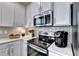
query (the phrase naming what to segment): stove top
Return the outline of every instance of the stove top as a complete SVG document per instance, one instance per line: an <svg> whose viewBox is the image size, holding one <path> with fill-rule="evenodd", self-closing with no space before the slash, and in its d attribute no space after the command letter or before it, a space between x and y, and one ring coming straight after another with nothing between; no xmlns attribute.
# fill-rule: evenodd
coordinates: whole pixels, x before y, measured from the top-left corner
<svg viewBox="0 0 79 59"><path fill-rule="evenodd" d="M31 39L33 40L29 40L28 43L33 44L46 49L54 42L51 43L45 42L38 39Z"/></svg>

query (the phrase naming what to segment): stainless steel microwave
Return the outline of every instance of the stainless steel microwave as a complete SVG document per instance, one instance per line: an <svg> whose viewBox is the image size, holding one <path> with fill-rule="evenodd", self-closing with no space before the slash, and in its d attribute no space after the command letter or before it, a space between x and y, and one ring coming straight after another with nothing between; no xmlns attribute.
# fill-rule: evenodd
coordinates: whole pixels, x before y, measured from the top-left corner
<svg viewBox="0 0 79 59"><path fill-rule="evenodd" d="M34 16L34 26L52 26L53 24L53 11L46 11L41 14L37 14L39 15Z"/></svg>

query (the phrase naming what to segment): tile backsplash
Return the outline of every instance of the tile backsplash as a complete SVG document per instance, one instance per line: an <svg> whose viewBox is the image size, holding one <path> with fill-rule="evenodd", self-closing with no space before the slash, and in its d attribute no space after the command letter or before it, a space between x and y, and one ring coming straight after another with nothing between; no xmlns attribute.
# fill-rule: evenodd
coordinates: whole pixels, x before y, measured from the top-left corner
<svg viewBox="0 0 79 59"><path fill-rule="evenodd" d="M50 31L54 33L54 32L59 31L67 31L68 33L68 44L71 44L72 42L72 27L36 27L37 33L36 31L36 36L39 32L40 31L50 32Z"/></svg>

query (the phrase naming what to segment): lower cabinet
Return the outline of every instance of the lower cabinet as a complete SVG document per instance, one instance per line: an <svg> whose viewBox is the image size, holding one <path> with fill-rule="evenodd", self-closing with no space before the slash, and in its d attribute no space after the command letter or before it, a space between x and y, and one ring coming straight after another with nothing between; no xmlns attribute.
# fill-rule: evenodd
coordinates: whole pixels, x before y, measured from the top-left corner
<svg viewBox="0 0 79 59"><path fill-rule="evenodd" d="M1 49L0 52L0 56L10 56L10 49L8 48L3 48L5 49Z"/></svg>
<svg viewBox="0 0 79 59"><path fill-rule="evenodd" d="M22 51L21 49L22 54L21 52L22 56L27 56L27 40L21 40L21 45Z"/></svg>
<svg viewBox="0 0 79 59"><path fill-rule="evenodd" d="M23 46L23 51L22 49L23 55L23 56L27 56L27 44L24 43Z"/></svg>
<svg viewBox="0 0 79 59"><path fill-rule="evenodd" d="M15 47L10 48L10 56L21 56L20 50L18 46L13 46Z"/></svg>
<svg viewBox="0 0 79 59"><path fill-rule="evenodd" d="M4 44L0 45L0 56L21 56L21 51L20 40L12 42L11 42Z"/></svg>

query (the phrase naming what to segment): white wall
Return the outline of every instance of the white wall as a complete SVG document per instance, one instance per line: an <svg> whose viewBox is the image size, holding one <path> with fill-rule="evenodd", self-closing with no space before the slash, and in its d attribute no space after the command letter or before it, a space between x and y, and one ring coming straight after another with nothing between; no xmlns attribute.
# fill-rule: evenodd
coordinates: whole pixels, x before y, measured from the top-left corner
<svg viewBox="0 0 79 59"><path fill-rule="evenodd" d="M0 38L6 38L7 37L11 34L21 34L22 32L26 32L24 27L0 27Z"/></svg>

